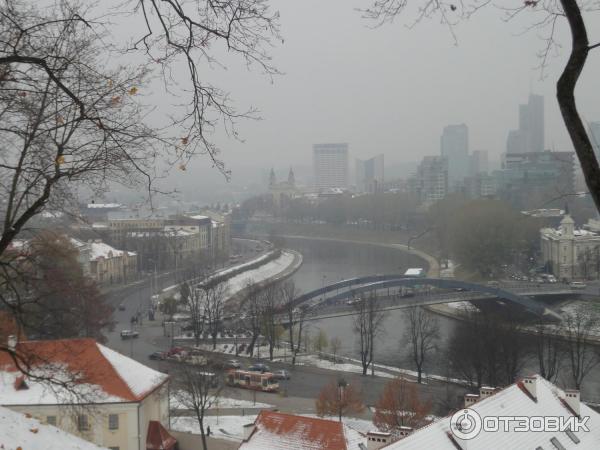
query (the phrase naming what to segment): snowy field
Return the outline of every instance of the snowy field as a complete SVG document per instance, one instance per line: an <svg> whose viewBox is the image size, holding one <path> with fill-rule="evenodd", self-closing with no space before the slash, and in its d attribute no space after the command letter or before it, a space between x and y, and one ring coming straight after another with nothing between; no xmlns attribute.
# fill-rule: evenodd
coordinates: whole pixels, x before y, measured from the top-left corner
<svg viewBox="0 0 600 450"><path fill-rule="evenodd" d="M273 405L259 402L254 403L253 401L232 398L220 397L209 409L213 410L220 409L248 409L252 408L265 409L273 407ZM171 394L170 399L170 408L173 410L185 410L189 409L180 402L180 393L176 392Z"/></svg>

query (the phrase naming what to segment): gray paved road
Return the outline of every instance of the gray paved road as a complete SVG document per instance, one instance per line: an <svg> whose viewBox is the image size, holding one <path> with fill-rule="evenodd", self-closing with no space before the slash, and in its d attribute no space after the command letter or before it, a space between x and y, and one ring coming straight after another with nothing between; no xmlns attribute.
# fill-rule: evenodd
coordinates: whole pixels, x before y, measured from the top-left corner
<svg viewBox="0 0 600 450"><path fill-rule="evenodd" d="M149 354L158 350L164 351L171 347L170 338L164 336L160 315L157 321L149 322L146 316L137 328L140 334L140 338L129 340L122 340L119 334L121 330L130 328L130 317L138 311L146 311L151 292L149 280L128 288L123 292L112 292L109 297L112 305L124 304L125 311L115 310L115 317L117 324L113 332L108 333L108 345L112 348L158 370L169 371L169 363L162 361L153 361L148 359ZM342 376L349 383L360 387L367 405L373 405L389 378L364 376L357 374L339 372L307 366L292 367L288 364L266 362L273 370L284 368L291 372L292 380L283 382L282 386L286 389L289 396L308 400L298 412L303 412L313 404L312 399L316 398L323 385ZM465 391L455 386L447 387L444 383L434 382L432 384L420 386L420 390L424 395L432 397L436 414L447 414L447 398L454 400ZM251 398L252 392L235 389L233 395L243 398ZM174 282L174 274L167 274L162 277L162 285L166 286ZM288 400L282 399L282 408L292 411L295 406L292 399ZM274 396L260 393L258 401L269 403L268 398ZM244 364L250 365L255 359L240 357L238 359ZM227 360L232 356L224 356ZM455 392L449 393L448 389Z"/></svg>

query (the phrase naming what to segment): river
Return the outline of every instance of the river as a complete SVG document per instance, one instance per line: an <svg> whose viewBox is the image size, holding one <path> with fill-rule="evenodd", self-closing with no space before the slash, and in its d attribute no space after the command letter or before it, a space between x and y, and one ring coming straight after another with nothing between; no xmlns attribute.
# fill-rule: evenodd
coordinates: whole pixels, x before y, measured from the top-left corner
<svg viewBox="0 0 600 450"><path fill-rule="evenodd" d="M299 251L303 256L303 264L293 277L297 286L303 293L344 279L367 275L382 274L403 273L410 267L427 267L426 262L416 256L394 248L367 244L299 238L286 238L285 247ZM375 354L376 363L408 367L405 333L405 314L403 310L387 311L384 321L384 330L377 343ZM329 338L338 337L342 342L341 355L357 357L355 334L352 325L353 317L342 317L326 319L310 323L311 334L316 334L322 328ZM451 333L458 322L441 316L438 318L442 340ZM428 364L427 369L439 373L443 369L432 360L432 364Z"/></svg>
<svg viewBox="0 0 600 450"><path fill-rule="evenodd" d="M408 267L426 267L426 262L416 256L394 248L375 245L306 238L285 237L285 247L299 251L303 256L303 264L293 277L297 287L303 293L348 278L374 274L403 273ZM415 370L409 359L409 352L405 335L406 325L404 310L387 311L384 321L384 330L376 344L375 355L375 363L390 365ZM320 329L324 330L328 338L338 337L342 343L340 354L357 358L356 335L353 329L353 318L345 316L310 322L310 334L314 336ZM447 317L436 315L439 325L440 336L438 353L426 363L425 372L446 375L444 352L445 346L456 327L460 326L461 322ZM600 368L596 368L587 376L582 391L582 396L591 400L598 399L597 391L600 387ZM530 360L523 371L529 373L536 372L536 364Z"/></svg>

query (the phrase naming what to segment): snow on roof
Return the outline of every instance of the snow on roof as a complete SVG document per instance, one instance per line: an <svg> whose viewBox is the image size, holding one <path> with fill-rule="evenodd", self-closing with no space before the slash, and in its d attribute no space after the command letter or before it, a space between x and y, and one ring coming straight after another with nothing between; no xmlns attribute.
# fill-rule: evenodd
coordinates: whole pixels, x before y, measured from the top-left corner
<svg viewBox="0 0 600 450"><path fill-rule="evenodd" d="M118 203L89 203L88 205L87 203L87 208L91 209L110 208L118 208L122 207L122 205Z"/></svg>
<svg viewBox="0 0 600 450"><path fill-rule="evenodd" d="M600 441L600 414L580 402L580 417L589 417L586 424L590 431L576 431L572 434L580 441L577 445L565 432L552 432L546 431L526 432L504 431L502 424L497 432L482 431L473 439L466 441L455 438L458 444L470 450L509 449L531 449L540 448L545 449L558 448L551 443L551 439L555 439L566 449L588 450L597 449ZM560 389L538 375L535 375L536 396L534 400L518 382L470 406L475 411L482 417L501 416L539 416L570 417L574 414L564 403L565 393ZM450 417L445 417L384 448L388 450L419 449L453 450L457 448L451 440ZM511 430L516 425L512 423Z"/></svg>
<svg viewBox="0 0 600 450"><path fill-rule="evenodd" d="M107 244L102 242L92 242L90 245L91 249L90 256L91 261L101 258L107 259L111 257L118 257L122 256L124 252L120 250L118 250Z"/></svg>
<svg viewBox="0 0 600 450"><path fill-rule="evenodd" d="M22 449L27 450L98 450L103 448L59 429L53 426L42 424L38 421L23 414L15 412L0 406L0 448L8 450Z"/></svg>
<svg viewBox="0 0 600 450"><path fill-rule="evenodd" d="M190 218L198 220L208 219L209 218L208 216L200 215L192 215L194 216L190 216Z"/></svg>
<svg viewBox="0 0 600 450"><path fill-rule="evenodd" d="M114 368L118 374L127 384L136 397L142 397L154 389L166 379L167 375L156 371L103 345L97 344L98 347L103 356L107 359Z"/></svg>
<svg viewBox="0 0 600 450"><path fill-rule="evenodd" d="M5 352L0 352L0 405L26 405L71 403L76 402L96 403L119 402L138 402L168 379L167 375L153 370L131 359L97 343L92 338L43 341L30 341L20 342L17 347L17 352L32 368L35 374L51 375L53 379L59 378L68 383L68 389L48 382L34 380L27 377L23 378L27 389L17 389L17 379L23 375L17 370L11 357Z"/></svg>
<svg viewBox="0 0 600 450"><path fill-rule="evenodd" d="M266 449L273 450L342 450L358 448L359 443L365 443L365 439L358 432L349 429L339 422L335 421L262 410L254 422L255 429L248 440L241 443L239 450L262 450Z"/></svg>

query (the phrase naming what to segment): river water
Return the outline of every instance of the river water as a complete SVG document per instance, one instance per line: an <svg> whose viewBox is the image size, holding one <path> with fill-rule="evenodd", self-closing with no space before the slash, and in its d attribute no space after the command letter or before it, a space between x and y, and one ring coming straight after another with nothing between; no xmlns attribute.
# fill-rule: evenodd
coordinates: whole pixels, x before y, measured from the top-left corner
<svg viewBox="0 0 600 450"><path fill-rule="evenodd" d="M297 287L304 293L344 279L367 275L397 273L404 273L408 267L427 267L426 262L418 257L395 248L365 244L306 238L285 237L285 247L299 251L303 256L303 264L293 277ZM387 311L384 321L384 330L376 343L375 354L375 362L379 364L391 365L414 370L410 360L405 333L407 328L404 310ZM325 331L328 338L338 337L342 343L340 354L351 357L358 358L355 333L353 329L353 317L345 316L309 322L309 332L313 337L321 329ZM439 351L426 363L425 372L442 375L446 375L444 352L445 346L456 327L460 326L461 322L447 317L436 315L439 325L440 338L438 342ZM590 400L599 398L598 391L600 387L600 367L596 367L588 376L582 390L582 396ZM535 361L529 361L523 372L533 373L537 371Z"/></svg>
<svg viewBox="0 0 600 450"><path fill-rule="evenodd" d="M417 256L403 252L395 248L365 244L298 238L286 238L285 247L299 251L303 256L303 264L293 277L297 287L304 293L348 278L377 274L403 273L410 267L427 267L427 263ZM376 343L375 356L376 363L410 368L405 336L405 314L403 310L387 311L384 321L384 330ZM338 337L342 343L340 354L357 358L356 336L352 326L353 316L345 316L310 322L310 334L314 335L322 328L329 338ZM438 315L442 343L459 322ZM435 363L441 358L435 358L427 365L426 370L442 374L443 367Z"/></svg>

